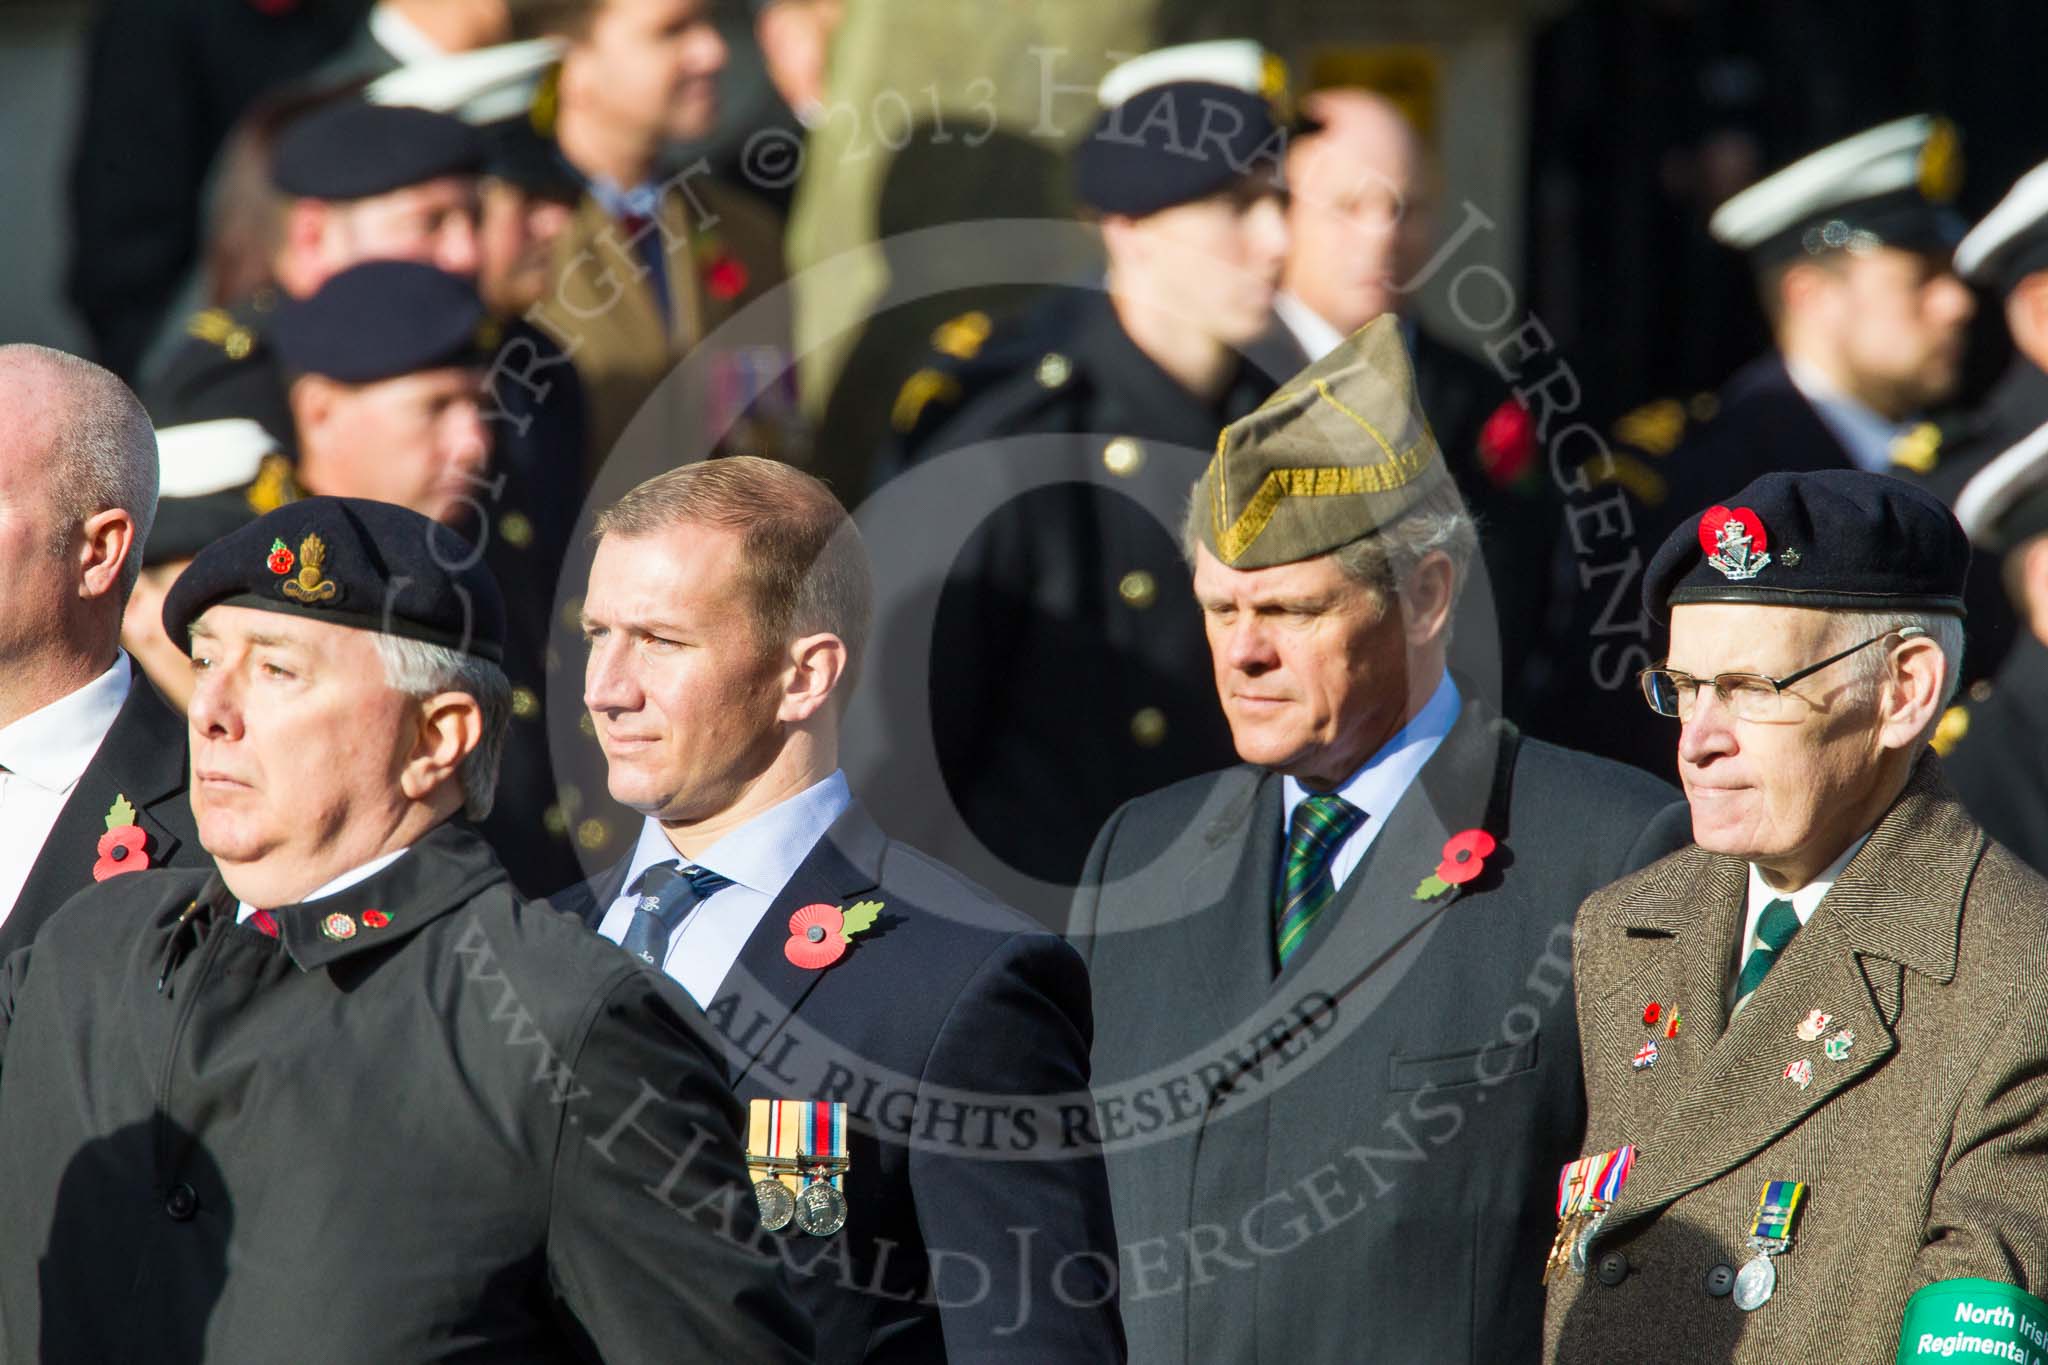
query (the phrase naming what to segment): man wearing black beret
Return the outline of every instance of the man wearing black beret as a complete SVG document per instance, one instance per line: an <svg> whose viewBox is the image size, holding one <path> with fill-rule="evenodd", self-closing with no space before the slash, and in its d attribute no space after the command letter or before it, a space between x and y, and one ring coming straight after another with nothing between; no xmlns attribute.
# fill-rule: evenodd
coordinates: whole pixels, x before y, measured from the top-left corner
<svg viewBox="0 0 2048 1365"><path fill-rule="evenodd" d="M544 719L546 637L560 565L559 551L535 547L535 514L521 495L531 489L492 475L495 428L484 421L483 380L492 330L472 282L413 262L377 261L358 265L333 277L313 296L280 307L273 330L275 350L287 380L298 450L297 479L309 493L375 499L404 506L473 538L501 583L511 607L505 666L514 683L514 727L503 770L503 798L484 830L523 892L540 895L578 877L567 819L548 817L557 797ZM584 833L593 848L608 838L609 826L594 812Z"/></svg>
<svg viewBox="0 0 2048 1365"><path fill-rule="evenodd" d="M498 589L452 531L405 509L360 500L309 498L274 511L201 551L168 597L164 626L192 652L193 807L216 872L139 872L79 896L0 971L0 1142L12 1156L0 1193L0 1327L7 1359L425 1362L467 1353L505 1361L808 1360L811 1331L759 1250L734 1103L701 1014L684 993L560 916L519 899L490 851L464 822L488 811L510 706Z"/></svg>
<svg viewBox="0 0 2048 1365"><path fill-rule="evenodd" d="M362 261L393 259L419 261L468 277L478 270L478 174L485 162L486 146L477 131L456 118L420 109L376 106L348 97L301 116L280 134L271 161L271 183L286 202L273 269L276 284L231 307L203 309L187 322L185 339L144 386L145 401L160 427L218 418L251 417L291 447L283 381L269 336L274 313L284 299L310 297L329 277Z"/></svg>
<svg viewBox="0 0 2048 1365"><path fill-rule="evenodd" d="M1230 762L1231 742L1209 681L1209 655L1172 528L1224 425L1258 407L1276 382L1244 359L1243 350L1266 332L1288 241L1282 196L1287 120L1263 85L1280 67L1254 43L1220 42L1159 50L1112 70L1100 87L1101 114L1073 155L1076 195L1098 215L1108 266L1106 288L1059 289L1013 336L996 336L973 362L930 368L911 378L895 405L902 444L883 474L965 447L983 446L957 469L972 488L977 529L951 565L935 626L932 718L938 761L959 814L904 834L988 880L1014 870L1071 888L1097 829L1123 801ZM1064 889L1042 899L1004 881L1004 893L1056 920L1064 914ZM1092 683L1076 687L1077 659Z"/></svg>
<svg viewBox="0 0 2048 1365"><path fill-rule="evenodd" d="M1766 475L1675 530L1648 567L1644 605L1671 625L1670 659L1641 676L1648 705L1678 722L1677 762L1691 810L1694 844L1590 897L1579 911L1573 967L1588 1101L1587 1167L1560 1173L1560 1262L1550 1276L1546 1359L1571 1363L1666 1358L1677 1341L1689 1358L1732 1361L1932 1359L1949 1353L1961 1294L1988 1355L2019 1359L2018 1321L2043 1319L2048 1250L2048 886L1970 818L1927 747L1958 674L1968 540L1941 502L1905 481L1856 469Z"/></svg>

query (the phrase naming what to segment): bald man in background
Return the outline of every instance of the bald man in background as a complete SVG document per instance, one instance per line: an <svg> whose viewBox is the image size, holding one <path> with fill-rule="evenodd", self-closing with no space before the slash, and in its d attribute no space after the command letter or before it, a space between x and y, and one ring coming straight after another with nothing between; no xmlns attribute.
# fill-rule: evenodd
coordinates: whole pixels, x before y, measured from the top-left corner
<svg viewBox="0 0 2048 1365"><path fill-rule="evenodd" d="M113 373L78 357L33 345L0 346L0 391L7 395L7 422L0 430L0 628L0 957L31 942L42 924L75 892L100 880L151 867L205 865L186 795L186 728L119 646L123 608L137 580L156 507L159 482L156 437L139 400Z"/></svg>
<svg viewBox="0 0 2048 1365"><path fill-rule="evenodd" d="M1445 342L1424 329L1415 317L1420 278L1437 243L1440 176L1429 149L1395 102L1362 89L1335 87L1305 97L1302 111L1321 127L1293 141L1287 164L1291 245L1274 311L1281 324L1252 353L1270 374L1291 374L1328 354L1345 338L1382 314L1396 314L1415 373L1418 393L1459 491L1478 522L1500 635L1469 630L1458 646L1460 668L1484 678L1484 653L1498 647L1506 711L1514 716L1513 700L1547 597L1547 576L1558 519L1540 464L1532 419L1493 367L1469 354L1480 342L1478 335ZM1460 620L1482 623L1484 584L1476 574L1460 605Z"/></svg>

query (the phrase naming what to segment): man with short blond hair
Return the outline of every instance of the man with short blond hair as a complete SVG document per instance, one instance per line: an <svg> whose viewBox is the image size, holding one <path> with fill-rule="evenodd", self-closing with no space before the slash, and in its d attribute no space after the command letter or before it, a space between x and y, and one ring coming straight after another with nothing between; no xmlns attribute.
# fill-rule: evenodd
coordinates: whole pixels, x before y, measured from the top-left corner
<svg viewBox="0 0 2048 1365"><path fill-rule="evenodd" d="M737 457L682 466L642 484L597 518L597 549L583 606L586 707L608 762L610 795L646 818L629 856L557 902L660 975L672 976L706 1009L752 1118L749 1150L761 1216L817 1324L822 1362L1115 1362L1125 1354L1115 1307L1116 1252L1099 1154L1061 1126L1060 1112L1087 1105L1089 1017L1085 974L1072 950L946 867L887 837L851 794L837 761L841 717L869 630L872 592L865 551L852 521L819 480L771 460Z"/></svg>
<svg viewBox="0 0 2048 1365"><path fill-rule="evenodd" d="M1574 967L1590 1114L1584 1151L1599 1179L1558 1195L1564 1222L1551 1272L1545 1360L1602 1362L1662 1355L1677 1340L1695 1357L1746 1363L1798 1359L1915 1361L1946 1357L1960 1301L1975 1305L1982 1355L2016 1359L2029 1348L2012 1324L2048 1316L2038 1296L2048 1276L2048 885L1970 819L1927 746L1960 673L1967 538L1936 497L1898 479L1857 469L1768 474L1674 530L1647 568L1644 605L1672 627L1669 660L1641 674L1649 706L1679 723L1676 757L1691 811L1693 846L1592 896L1580 910Z"/></svg>
<svg viewBox="0 0 2048 1365"><path fill-rule="evenodd" d="M409 1362L446 1359L453 1331L469 1353L505 1361L810 1360L810 1329L758 1247L733 1104L702 1015L682 993L513 891L491 850L465 822L489 814L510 706L501 597L465 542L416 512L366 500L313 497L276 510L201 550L167 597L164 627L192 654L193 807L217 872L138 872L78 897L0 971L0 1144L11 1156L0 1194L0 1333L8 1359L186 1359Z"/></svg>
<svg viewBox="0 0 2048 1365"><path fill-rule="evenodd" d="M112 824L136 830L115 863L191 865L202 862L185 796L185 748L180 724L118 644L123 610L137 581L158 498L156 437L138 400L116 376L83 359L36 345L0 346L0 390L8 393L10 420L0 435L0 674L0 954L25 944L68 897L104 873Z"/></svg>

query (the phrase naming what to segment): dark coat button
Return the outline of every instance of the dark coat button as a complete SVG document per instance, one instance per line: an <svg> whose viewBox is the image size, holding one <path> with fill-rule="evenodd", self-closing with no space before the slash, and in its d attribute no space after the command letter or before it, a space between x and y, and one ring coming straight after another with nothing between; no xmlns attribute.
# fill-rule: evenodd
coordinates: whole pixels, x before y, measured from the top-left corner
<svg viewBox="0 0 2048 1365"><path fill-rule="evenodd" d="M1728 1264L1716 1264L1707 1273L1704 1283L1705 1292L1710 1296L1718 1298L1727 1296L1731 1293L1736 1277L1736 1271Z"/></svg>
<svg viewBox="0 0 2048 1365"><path fill-rule="evenodd" d="M1596 1271L1596 1277L1601 1284L1610 1287L1618 1286L1629 1274L1629 1263L1626 1255L1618 1251L1611 1251L1600 1258Z"/></svg>
<svg viewBox="0 0 2048 1365"><path fill-rule="evenodd" d="M181 1183L171 1189L166 1199L165 1210L168 1216L175 1221L183 1222L191 1219L197 1211L199 1201L194 1191L189 1185Z"/></svg>

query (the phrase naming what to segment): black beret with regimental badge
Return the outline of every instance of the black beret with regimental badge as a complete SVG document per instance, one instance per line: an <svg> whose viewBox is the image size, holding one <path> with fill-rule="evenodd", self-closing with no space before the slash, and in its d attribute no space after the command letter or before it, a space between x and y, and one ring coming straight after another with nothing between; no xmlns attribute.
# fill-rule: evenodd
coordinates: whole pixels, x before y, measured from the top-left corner
<svg viewBox="0 0 2048 1365"><path fill-rule="evenodd" d="M1281 387L1261 407L1227 427L1194 494L1201 541L1227 567L1249 570L1308 559L1333 551L1397 521L1433 490L1454 487L1438 444L1420 407L1412 369L1394 315L1382 315Z"/></svg>
<svg viewBox="0 0 2048 1365"><path fill-rule="evenodd" d="M167 595L162 619L167 636L189 652L189 627L207 608L223 605L274 611L436 644L494 661L502 660L507 618L499 586L471 544L456 532L404 507L363 499L320 496L285 504L201 550Z"/></svg>
<svg viewBox="0 0 2048 1365"><path fill-rule="evenodd" d="M1802 472L1772 472L1753 481L1728 501L1699 513L1672 532L1650 561L1643 586L1645 606L1659 620L1668 619L1670 607L1699 603L1742 603L1834 609L1964 614L1964 586L1971 545L1953 514L1933 493L1891 476L1849 468Z"/></svg>
<svg viewBox="0 0 2048 1365"><path fill-rule="evenodd" d="M487 146L478 131L457 117L418 108L377 105L352 97L321 106L292 122L278 137L271 163L272 183L286 195L325 200L350 200L379 195L449 176L471 176L482 172Z"/></svg>
<svg viewBox="0 0 2048 1365"><path fill-rule="evenodd" d="M357 265L332 277L311 297L286 301L277 310L270 338L288 374L317 374L343 383L365 384L434 369L485 364L496 341L484 305L471 282L428 265L398 261L376 261Z"/></svg>

